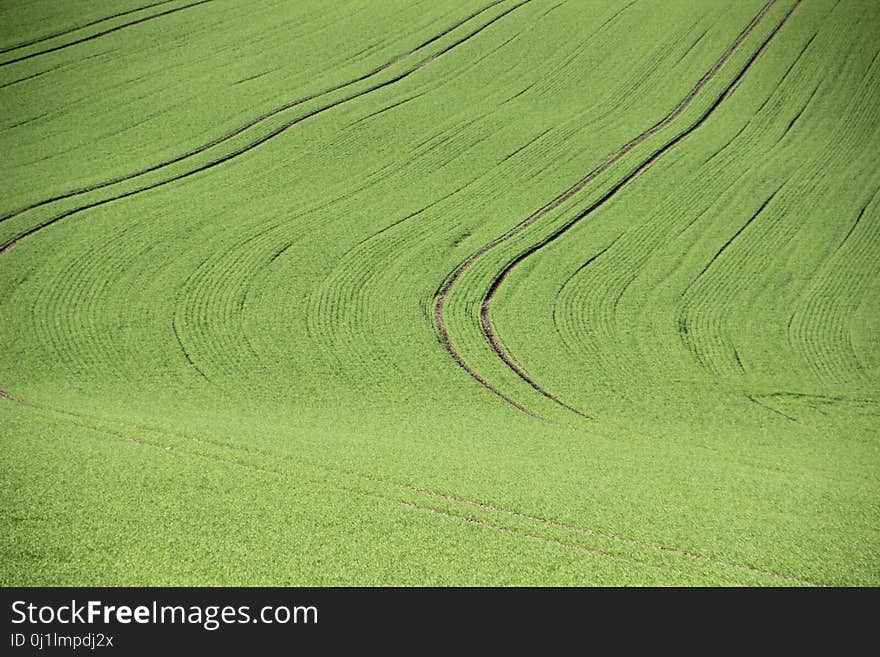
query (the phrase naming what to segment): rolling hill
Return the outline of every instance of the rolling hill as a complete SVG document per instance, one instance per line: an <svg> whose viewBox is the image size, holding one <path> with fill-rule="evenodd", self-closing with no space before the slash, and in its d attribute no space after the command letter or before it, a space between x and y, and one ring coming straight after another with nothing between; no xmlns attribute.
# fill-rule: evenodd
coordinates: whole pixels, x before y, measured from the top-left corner
<svg viewBox="0 0 880 657"><path fill-rule="evenodd" d="M305 1L147 0L40 2L0 4L0 394L1 582L6 585L880 585L880 97L880 5L870 0L571 0Z"/></svg>

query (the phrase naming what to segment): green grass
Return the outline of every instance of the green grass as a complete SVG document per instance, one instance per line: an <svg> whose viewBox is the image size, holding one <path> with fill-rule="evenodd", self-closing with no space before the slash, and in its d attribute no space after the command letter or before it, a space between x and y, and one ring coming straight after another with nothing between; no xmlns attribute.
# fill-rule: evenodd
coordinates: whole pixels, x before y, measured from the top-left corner
<svg viewBox="0 0 880 657"><path fill-rule="evenodd" d="M243 2L219 0L206 3L31 3L26 11L0 5L2 48L49 37L0 54L0 379L2 584L276 584L875 585L880 583L880 506L877 493L880 405L880 63L875 39L880 11L868 0L701 2L681 0L570 2ZM492 348L479 314L489 298L488 323L514 369Z"/></svg>

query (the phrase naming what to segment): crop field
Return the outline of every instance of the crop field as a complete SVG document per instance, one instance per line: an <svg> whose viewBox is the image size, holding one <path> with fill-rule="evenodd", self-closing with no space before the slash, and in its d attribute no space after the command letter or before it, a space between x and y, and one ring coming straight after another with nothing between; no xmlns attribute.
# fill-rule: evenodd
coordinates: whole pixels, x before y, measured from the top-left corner
<svg viewBox="0 0 880 657"><path fill-rule="evenodd" d="M880 3L872 0L48 0L0 2L0 585L880 585Z"/></svg>

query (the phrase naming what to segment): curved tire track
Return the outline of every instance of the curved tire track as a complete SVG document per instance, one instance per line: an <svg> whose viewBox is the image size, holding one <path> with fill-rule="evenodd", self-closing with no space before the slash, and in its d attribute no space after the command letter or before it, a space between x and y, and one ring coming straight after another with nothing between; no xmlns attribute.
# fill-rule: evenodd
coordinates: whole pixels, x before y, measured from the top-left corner
<svg viewBox="0 0 880 657"><path fill-rule="evenodd" d="M657 150L652 155L584 211L545 238L516 257L495 277L481 303L480 320L483 333L495 353L509 369L541 395L563 408L583 418L594 420L589 414L574 408L538 384L513 358L504 348L491 325L489 317L492 302L501 285L511 272L533 254L553 242L616 195L625 186L653 164L665 153L702 125L729 96L778 33L802 1L797 0L770 34L710 107L689 127ZM750 34L755 30L778 0L770 0L743 31L709 72L705 74L691 91L673 111L653 126L632 140L579 182L529 217L512 230L480 249L454 271L440 290L435 308L435 319L442 342L454 359L476 380L506 401L510 398L500 393L467 364L450 341L443 317L443 309L454 286L475 263L492 250L510 241L539 220L571 198L636 147L669 125L689 107L698 94L720 71ZM514 403L516 407L522 409L522 404Z"/></svg>

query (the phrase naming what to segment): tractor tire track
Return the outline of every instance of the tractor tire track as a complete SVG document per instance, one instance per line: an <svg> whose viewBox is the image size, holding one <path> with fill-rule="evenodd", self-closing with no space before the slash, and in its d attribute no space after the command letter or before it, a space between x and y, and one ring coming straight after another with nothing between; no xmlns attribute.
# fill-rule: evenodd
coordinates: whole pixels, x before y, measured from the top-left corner
<svg viewBox="0 0 880 657"><path fill-rule="evenodd" d="M295 107L345 89L377 75L410 58L421 50L466 24L505 0L494 1L438 34L423 42L411 50L355 78L292 101L260 116L231 132L190 151L126 175L92 185L81 187L69 192L48 198L0 217L0 222L12 219L27 212L52 203L72 198L120 183L125 182L168 167L198 155L235 138L249 130Z"/></svg>
<svg viewBox="0 0 880 657"><path fill-rule="evenodd" d="M173 14L191 8L212 2L215 0L200 0L194 3L165 11L120 25L71 42L2 62L0 62L0 67L6 66L23 61L62 50L79 44L84 43L121 30L127 27L145 23L154 19Z"/></svg>
<svg viewBox="0 0 880 657"><path fill-rule="evenodd" d="M697 94L718 72L778 0L770 0L733 43L714 66L688 95L670 114L628 143L596 169L510 231L480 249L458 267L438 291L435 309L435 321L442 343L455 361L479 383L510 404L532 416L536 416L532 411L524 411L524 407L491 385L468 364L463 359L450 340L443 315L444 308L454 286L477 261L501 245L513 239L547 214L567 201L637 146L665 127L684 111ZM497 348L490 338L492 346L505 363L522 379L541 394L564 408L572 410L568 405L544 390L508 357L503 349ZM593 419L583 412L575 411L578 415L588 419ZM483 317L484 312L481 304L481 324L485 328Z"/></svg>
<svg viewBox="0 0 880 657"><path fill-rule="evenodd" d="M651 156L585 210L556 230L551 234L516 257L495 277L481 303L480 322L485 337L495 353L518 377L553 403L586 419L595 420L590 415L574 408L538 384L505 350L491 325L489 314L492 302L500 286L513 270L538 251L556 240L611 199L630 182L647 169L664 154L701 126L730 95L800 4L801 0L797 0L770 34L710 107L688 128L654 152ZM444 306L454 286L474 264L491 251L508 242L571 198L636 147L669 125L689 107L698 94L719 72L740 46L775 5L777 0L770 0L743 31L709 72L704 75L697 84L673 111L653 126L632 140L579 182L529 217L512 230L477 251L450 276L440 290L435 308L435 318L441 338L447 350L461 366L464 361L449 339L443 316ZM466 362L463 368L480 382L484 381Z"/></svg>
<svg viewBox="0 0 880 657"><path fill-rule="evenodd" d="M503 12L467 35L457 40L439 52L427 58L412 68L372 87L320 108L315 109L296 119L273 130L259 139L217 159L186 172L140 188L87 204L63 213L27 230L0 247L0 257L23 241L40 231L70 216L182 180L221 165L266 143L295 126L318 115L390 86L413 75L479 34L531 0L522 1ZM227 141L234 136L243 132L246 128L222 140ZM68 198L77 194L72 194L60 198ZM37 205L44 205L50 201L45 201ZM17 215L9 215L7 219ZM181 161L182 157L174 161ZM22 214L23 210L15 214Z"/></svg>
<svg viewBox="0 0 880 657"><path fill-rule="evenodd" d="M562 226L549 236L512 260L493 280L481 304L480 319L484 335L500 359L518 376L545 397L562 407L584 418L593 419L585 413L572 407L539 385L513 358L506 350L492 327L489 316L491 305L501 285L511 273L529 257L556 240L609 201L620 191L649 168L663 155L704 124L730 95L800 4L801 0L797 0L783 18L720 96L694 124L656 151L643 163L619 182L586 210ZM685 101L689 103L696 94L692 92ZM764 204L755 216L772 200L772 196ZM718 255L729 245L725 244Z"/></svg>
<svg viewBox="0 0 880 657"><path fill-rule="evenodd" d="M104 436L150 448L194 457L261 473L291 478L294 474L280 465L271 467L244 462L231 457L202 453L155 441L161 438L179 440L229 451L244 457L262 457L275 461L310 467L327 474L345 477L437 500L441 500L524 521L537 526L543 526L592 537L680 558L783 581L802 586L825 586L817 582L677 548L546 518L410 484L405 484L346 469L333 468L298 457L275 453L267 449L238 446L214 439L200 438L69 411L51 408L25 401L0 389L0 397L42 413L61 416L66 422ZM323 479L308 482L358 496L367 497L495 530L641 566L660 566L611 552L536 534L531 532L449 511L415 503L386 494L354 488L352 484L328 481ZM89 422L96 422L119 425L122 430L101 428ZM131 435L132 432L146 432L156 435L148 439ZM690 572L685 569L677 572Z"/></svg>

